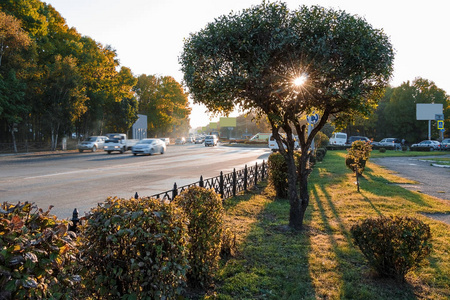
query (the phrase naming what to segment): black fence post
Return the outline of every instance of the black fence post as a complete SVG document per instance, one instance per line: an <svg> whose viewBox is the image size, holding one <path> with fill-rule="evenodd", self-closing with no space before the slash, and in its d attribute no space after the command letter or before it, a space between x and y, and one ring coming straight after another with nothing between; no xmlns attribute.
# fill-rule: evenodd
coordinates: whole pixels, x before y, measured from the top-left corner
<svg viewBox="0 0 450 300"><path fill-rule="evenodd" d="M138 193L136 192L134 196L134 199L138 199L139 197Z"/></svg>
<svg viewBox="0 0 450 300"><path fill-rule="evenodd" d="M79 217L79 213L77 209L75 208L73 212L72 219L71 218L72 224L69 224L68 229L68 230L73 232L77 232L77 225L80 221Z"/></svg>
<svg viewBox="0 0 450 300"><path fill-rule="evenodd" d="M203 188L204 186L203 176L202 175L200 176L199 187Z"/></svg>
<svg viewBox="0 0 450 300"><path fill-rule="evenodd" d="M248 173L247 165L245 165L244 172L244 190L247 191L247 187Z"/></svg>
<svg viewBox="0 0 450 300"><path fill-rule="evenodd" d="M221 170L220 175L219 190L220 195L221 193L221 198L224 199L224 180L223 173Z"/></svg>
<svg viewBox="0 0 450 300"><path fill-rule="evenodd" d="M262 176L261 180L263 181L265 176L265 162L263 159L262 168Z"/></svg>
<svg viewBox="0 0 450 300"><path fill-rule="evenodd" d="M237 178L236 171L234 167L233 172L233 197L236 196L236 192Z"/></svg>
<svg viewBox="0 0 450 300"><path fill-rule="evenodd" d="M256 187L258 183L258 165L256 161L255 166L255 173L254 177L255 175L254 182L254 186Z"/></svg>
<svg viewBox="0 0 450 300"><path fill-rule="evenodd" d="M177 184L175 182L173 187L172 194L172 199L170 200L174 200L174 199L178 194Z"/></svg>

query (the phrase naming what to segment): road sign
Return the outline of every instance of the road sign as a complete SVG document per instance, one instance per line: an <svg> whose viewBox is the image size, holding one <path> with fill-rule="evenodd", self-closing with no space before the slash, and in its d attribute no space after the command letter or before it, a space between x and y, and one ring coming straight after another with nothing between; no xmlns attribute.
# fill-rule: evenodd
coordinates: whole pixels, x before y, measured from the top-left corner
<svg viewBox="0 0 450 300"><path fill-rule="evenodd" d="M314 115L307 116L307 119L308 123L312 124L316 124L319 120L319 115L317 114L312 114Z"/></svg>
<svg viewBox="0 0 450 300"><path fill-rule="evenodd" d="M444 114L435 114L435 120L444 120Z"/></svg>
<svg viewBox="0 0 450 300"><path fill-rule="evenodd" d="M444 129L444 121L442 120L438 120L437 123L437 129L440 130Z"/></svg>

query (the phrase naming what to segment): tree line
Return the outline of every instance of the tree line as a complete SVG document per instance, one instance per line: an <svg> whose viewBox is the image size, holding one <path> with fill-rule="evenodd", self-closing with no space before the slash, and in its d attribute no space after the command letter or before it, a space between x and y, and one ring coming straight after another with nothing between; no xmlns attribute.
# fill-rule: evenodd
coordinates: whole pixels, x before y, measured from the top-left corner
<svg viewBox="0 0 450 300"><path fill-rule="evenodd" d="M78 136L83 135L100 135L110 131L119 132L127 132L138 118L137 114L145 114L148 118L148 136L168 135L173 132L186 130L189 126L189 116L188 95L179 83L169 76L156 76L143 74L139 76L134 76L131 69L120 65L116 52L111 46L102 44L87 36L82 35L67 25L64 18L50 5L38 0L5 0L0 3L0 143L22 143L37 142L50 143L52 151L56 148L62 137L74 133Z"/></svg>

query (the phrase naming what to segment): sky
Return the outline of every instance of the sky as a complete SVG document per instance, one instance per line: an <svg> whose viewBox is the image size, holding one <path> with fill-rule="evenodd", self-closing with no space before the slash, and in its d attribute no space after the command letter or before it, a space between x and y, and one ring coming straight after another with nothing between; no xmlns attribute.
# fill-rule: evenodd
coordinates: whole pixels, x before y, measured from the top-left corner
<svg viewBox="0 0 450 300"><path fill-rule="evenodd" d="M142 74L174 77L181 84L183 77L178 60L183 48L184 39L199 31L218 17L260 4L261 0L84 0L42 0L54 7L66 21L69 27L73 27L81 34L89 37L104 45L110 45L116 52L121 66L129 67L136 77ZM417 76L433 81L440 88L450 94L450 61L449 48L450 42L447 0L430 0L426 1L410 0L285 0L290 9L296 9L302 5L317 5L343 10L351 14L362 17L375 28L383 30L390 40L395 50L394 72L390 84L395 87L407 81L412 82ZM217 121L217 117L212 118L207 114L204 106L191 104L192 109L191 118L191 127L205 126L212 121Z"/></svg>

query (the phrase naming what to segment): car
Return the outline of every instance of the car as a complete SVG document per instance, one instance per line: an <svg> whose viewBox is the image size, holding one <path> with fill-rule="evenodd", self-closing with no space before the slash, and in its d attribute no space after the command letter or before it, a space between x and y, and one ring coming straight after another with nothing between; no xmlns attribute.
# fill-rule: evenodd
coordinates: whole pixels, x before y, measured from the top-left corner
<svg viewBox="0 0 450 300"><path fill-rule="evenodd" d="M376 144L378 145L376 146L383 147L387 147L392 148L396 150L401 150L401 148L402 144L400 139L396 138L385 138Z"/></svg>
<svg viewBox="0 0 450 300"><path fill-rule="evenodd" d="M156 139L146 138L141 140L132 147L132 151L133 155L142 154L150 155L159 153L160 154L164 154L166 150L166 146L165 142L160 139L154 138Z"/></svg>
<svg viewBox="0 0 450 300"><path fill-rule="evenodd" d="M109 139L105 136L92 136L78 144L77 147L78 151L81 153L86 150L94 152L98 149L102 149L106 140Z"/></svg>
<svg viewBox="0 0 450 300"><path fill-rule="evenodd" d="M194 143L194 138L192 137L187 137L186 140L187 143Z"/></svg>
<svg viewBox="0 0 450 300"><path fill-rule="evenodd" d="M170 143L170 138L160 138L164 143L165 141L165 143L167 147Z"/></svg>
<svg viewBox="0 0 450 300"><path fill-rule="evenodd" d="M441 145L440 142L433 140L424 140L419 143L411 145L411 149L424 148L428 148L430 151L439 150L441 149Z"/></svg>
<svg viewBox="0 0 450 300"><path fill-rule="evenodd" d="M338 132L336 133L334 133L330 139L329 142L330 145L339 145L344 146L347 141L347 135L346 133Z"/></svg>
<svg viewBox="0 0 450 300"><path fill-rule="evenodd" d="M441 150L443 150L450 151L450 138L448 138L443 140L442 139L441 146Z"/></svg>
<svg viewBox="0 0 450 300"><path fill-rule="evenodd" d="M216 135L207 135L205 138L204 142L205 146L205 147L210 146L217 146L218 142L218 139Z"/></svg>
<svg viewBox="0 0 450 300"><path fill-rule="evenodd" d="M202 136L197 136L195 139L195 144L202 144L204 141L204 137Z"/></svg>
<svg viewBox="0 0 450 300"><path fill-rule="evenodd" d="M275 152L279 151L279 147L277 142L275 138L270 133L268 140L268 145L269 149L273 152ZM300 148L298 141L298 137L297 136L293 136L294 142L294 149L297 150ZM282 133L281 132L281 136L284 138L286 138L286 134Z"/></svg>
<svg viewBox="0 0 450 300"><path fill-rule="evenodd" d="M353 142L358 141L369 142L370 144L371 140L366 137L362 136L350 136L348 140L347 144L350 144L350 146Z"/></svg>
<svg viewBox="0 0 450 300"><path fill-rule="evenodd" d="M186 143L186 139L184 137L180 137L176 139L175 142L176 145L182 145Z"/></svg>

